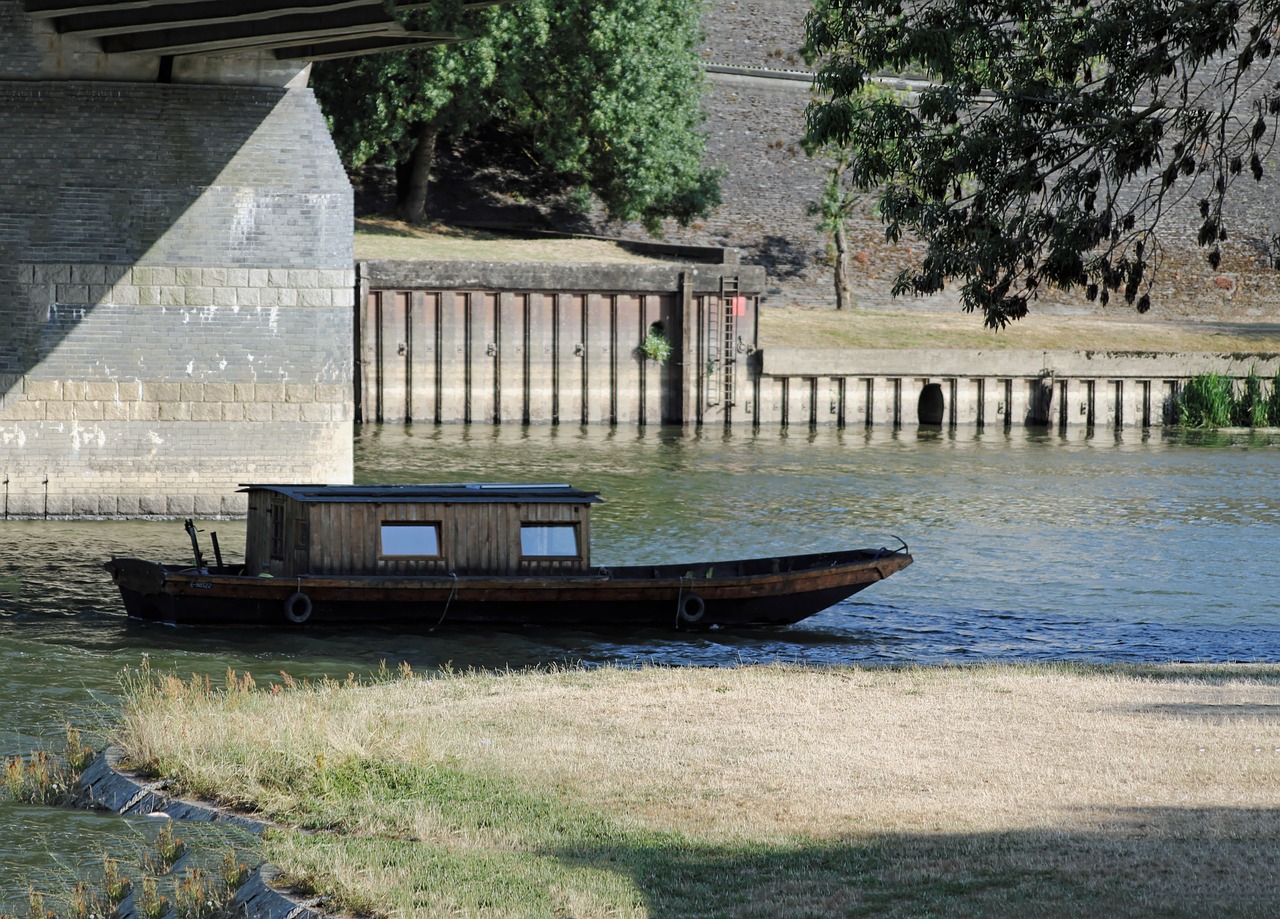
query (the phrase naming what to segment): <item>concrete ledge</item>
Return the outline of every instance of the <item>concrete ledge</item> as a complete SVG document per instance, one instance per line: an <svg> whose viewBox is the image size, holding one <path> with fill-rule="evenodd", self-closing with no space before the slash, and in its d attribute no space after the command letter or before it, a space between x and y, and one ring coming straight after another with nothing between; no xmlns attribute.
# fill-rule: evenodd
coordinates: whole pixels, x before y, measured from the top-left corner
<svg viewBox="0 0 1280 919"><path fill-rule="evenodd" d="M182 800L163 794L167 782L150 782L119 767L122 753L118 748L108 748L82 773L73 790L73 807L109 810L119 815L144 817L162 815L177 820L224 823L237 826L260 835L269 826L266 822L229 812L205 803ZM256 869L234 895L230 914L248 919L323 919L327 915L319 908L324 898L297 898L273 886L281 875L274 866L263 864ZM132 919L139 914L134 906L132 894L119 905L117 912L119 919ZM171 871L179 871L189 854L176 862Z"/></svg>
<svg viewBox="0 0 1280 919"><path fill-rule="evenodd" d="M623 292L671 292L679 289L681 274L688 275L693 293L719 293L721 277L738 277L742 294L758 294L767 288L767 279L763 267L751 265L624 264L612 265L572 265L557 263L507 263L468 261L375 260L359 262L359 277L373 289L424 289Z"/></svg>

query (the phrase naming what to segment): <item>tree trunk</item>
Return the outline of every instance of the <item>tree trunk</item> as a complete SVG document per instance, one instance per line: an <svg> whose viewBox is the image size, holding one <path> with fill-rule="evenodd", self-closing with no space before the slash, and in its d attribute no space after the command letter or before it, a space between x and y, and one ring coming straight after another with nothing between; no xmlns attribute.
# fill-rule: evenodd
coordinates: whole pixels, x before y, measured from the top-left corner
<svg viewBox="0 0 1280 919"><path fill-rule="evenodd" d="M844 222L841 218L835 222L833 237L835 250L834 282L836 297L836 310L843 310L850 304L851 292L849 277L849 261L848 242Z"/></svg>
<svg viewBox="0 0 1280 919"><path fill-rule="evenodd" d="M431 169L433 165L436 143L439 131L435 123L422 123L417 127L415 144L406 171L398 176L397 213L401 219L412 224L423 224L427 222L428 191Z"/></svg>

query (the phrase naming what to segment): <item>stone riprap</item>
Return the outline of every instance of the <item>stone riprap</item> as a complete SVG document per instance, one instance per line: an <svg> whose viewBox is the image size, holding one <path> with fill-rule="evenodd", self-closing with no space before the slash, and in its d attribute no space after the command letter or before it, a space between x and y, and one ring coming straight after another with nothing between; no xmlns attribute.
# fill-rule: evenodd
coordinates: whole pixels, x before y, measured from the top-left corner
<svg viewBox="0 0 1280 919"><path fill-rule="evenodd" d="M93 761L73 787L74 807L109 811L125 818L159 818L199 822L216 822L234 825L255 834L261 834L268 826L263 822L199 802L186 801L165 795L166 782L150 782L122 768L120 749L108 748ZM280 887L280 872L269 863L257 866L234 893L229 908L230 914L251 919L319 919L327 914L320 908L323 898L294 896ZM131 893L116 909L117 919L132 919L145 915ZM188 853L171 867L170 875L182 874L193 853ZM164 919L171 919L176 914L171 911Z"/></svg>

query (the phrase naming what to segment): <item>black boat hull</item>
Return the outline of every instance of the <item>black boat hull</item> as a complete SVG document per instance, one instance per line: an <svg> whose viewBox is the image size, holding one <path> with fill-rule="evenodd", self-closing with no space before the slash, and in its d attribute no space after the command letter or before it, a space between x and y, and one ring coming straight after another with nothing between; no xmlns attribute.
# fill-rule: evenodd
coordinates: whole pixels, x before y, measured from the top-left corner
<svg viewBox="0 0 1280 919"><path fill-rule="evenodd" d="M119 588L128 614L133 618L177 624L288 627L334 626L346 628L385 624L421 628L463 624L538 624L609 628L642 625L682 628L782 625L798 623L906 567L913 560L905 551L855 550L847 552L668 566L598 569L589 576L539 577L462 576L398 578L320 576L285 579L249 577L234 569L209 571L163 565L139 559L113 559L104 565Z"/></svg>

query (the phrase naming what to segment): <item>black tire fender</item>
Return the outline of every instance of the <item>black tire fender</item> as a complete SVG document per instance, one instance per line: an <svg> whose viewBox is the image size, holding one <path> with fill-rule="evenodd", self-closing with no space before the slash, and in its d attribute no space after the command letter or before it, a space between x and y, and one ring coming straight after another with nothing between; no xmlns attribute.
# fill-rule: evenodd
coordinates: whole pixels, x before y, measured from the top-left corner
<svg viewBox="0 0 1280 919"><path fill-rule="evenodd" d="M289 622L295 625L305 625L311 617L313 610L312 600L303 591L296 591L284 601L284 615Z"/></svg>
<svg viewBox="0 0 1280 919"><path fill-rule="evenodd" d="M702 619L705 613L705 602L697 593L688 593L683 596L679 604L678 613L681 621L688 624L696 624Z"/></svg>

